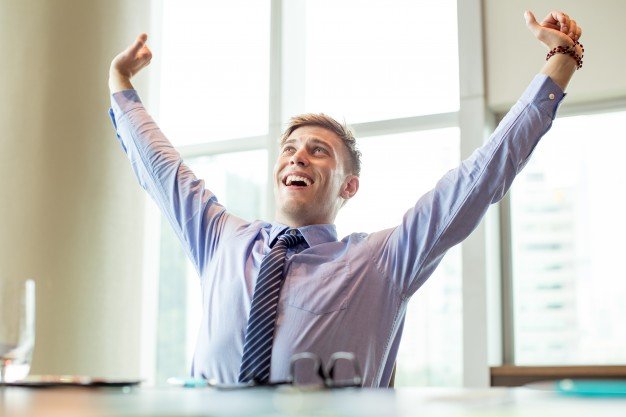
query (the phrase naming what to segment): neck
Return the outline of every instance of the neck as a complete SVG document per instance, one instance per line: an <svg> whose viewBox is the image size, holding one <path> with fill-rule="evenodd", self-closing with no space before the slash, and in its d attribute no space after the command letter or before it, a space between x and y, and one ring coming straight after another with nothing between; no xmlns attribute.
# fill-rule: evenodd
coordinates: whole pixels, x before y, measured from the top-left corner
<svg viewBox="0 0 626 417"><path fill-rule="evenodd" d="M335 222L331 221L322 219L313 219L293 218L289 216L284 216L277 212L275 215L275 221L290 227L291 228L296 228L314 225L332 224Z"/></svg>

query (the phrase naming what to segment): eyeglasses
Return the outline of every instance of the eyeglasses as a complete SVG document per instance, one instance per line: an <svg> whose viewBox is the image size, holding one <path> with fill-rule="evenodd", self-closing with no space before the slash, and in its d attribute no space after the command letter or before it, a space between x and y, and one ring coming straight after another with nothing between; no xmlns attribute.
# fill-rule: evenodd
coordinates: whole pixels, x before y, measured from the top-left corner
<svg viewBox="0 0 626 417"><path fill-rule="evenodd" d="M236 384L219 384L209 379L208 385L215 388L227 390L260 387L275 387L287 385L296 386L300 388L326 389L345 388L360 388L362 384L362 375L358 361L353 352L336 352L331 355L325 368L321 359L317 354L309 352L301 352L293 355L290 359L290 371L288 379L280 381L262 382L254 378L248 382ZM352 378L339 380L335 379L339 362L347 362L352 369ZM308 371L312 370L314 375L319 376L320 383L303 383L296 377L303 368Z"/></svg>

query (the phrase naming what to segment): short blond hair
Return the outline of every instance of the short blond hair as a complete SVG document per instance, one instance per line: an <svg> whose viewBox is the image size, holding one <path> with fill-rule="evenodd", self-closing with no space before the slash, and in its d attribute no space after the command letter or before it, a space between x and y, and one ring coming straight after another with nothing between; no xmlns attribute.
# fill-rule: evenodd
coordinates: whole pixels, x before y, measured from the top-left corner
<svg viewBox="0 0 626 417"><path fill-rule="evenodd" d="M349 164L352 175L360 176L361 164L361 153L357 148L354 132L346 123L340 123L333 118L323 113L307 113L292 117L286 129L282 135L280 141L281 147L288 138L297 128L307 126L317 126L329 130L338 136L342 141L348 151L349 157Z"/></svg>

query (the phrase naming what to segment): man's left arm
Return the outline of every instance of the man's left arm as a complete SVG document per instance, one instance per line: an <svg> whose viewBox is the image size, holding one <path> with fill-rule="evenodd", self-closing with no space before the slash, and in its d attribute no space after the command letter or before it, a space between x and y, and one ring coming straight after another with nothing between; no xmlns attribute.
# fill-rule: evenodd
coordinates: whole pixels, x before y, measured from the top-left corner
<svg viewBox="0 0 626 417"><path fill-rule="evenodd" d="M376 259L379 267L403 297L410 296L421 286L432 273L448 249L465 239L480 222L490 205L500 200L506 193L515 177L524 166L541 137L549 130L566 87L577 67L577 61L571 56L559 53L549 59L518 101L504 118L487 143L476 151L457 168L447 173L430 192L425 195L405 215L401 224L389 234L383 232L370 235L373 244L380 247L378 239L385 239ZM525 16L527 24L532 33L551 50L558 46L574 48L582 48L576 43L582 31L576 23L562 12L552 12L539 24L531 13L527 12Z"/></svg>

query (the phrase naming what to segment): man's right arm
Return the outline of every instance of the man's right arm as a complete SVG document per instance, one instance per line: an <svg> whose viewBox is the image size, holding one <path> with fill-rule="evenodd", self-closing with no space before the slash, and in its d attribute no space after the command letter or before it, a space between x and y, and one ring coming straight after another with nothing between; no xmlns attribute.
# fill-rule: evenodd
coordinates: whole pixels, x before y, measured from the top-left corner
<svg viewBox="0 0 626 417"><path fill-rule="evenodd" d="M223 206L218 203L214 195L204 187L204 181L197 179L145 109L132 85L130 78L150 63L151 54L145 43L147 36L143 34L137 38L135 43L113 59L109 76L109 87L111 91L111 117L116 128L118 138L142 187L150 194L170 223L181 242L183 247L201 275L208 261L222 238L248 223L227 213Z"/></svg>

